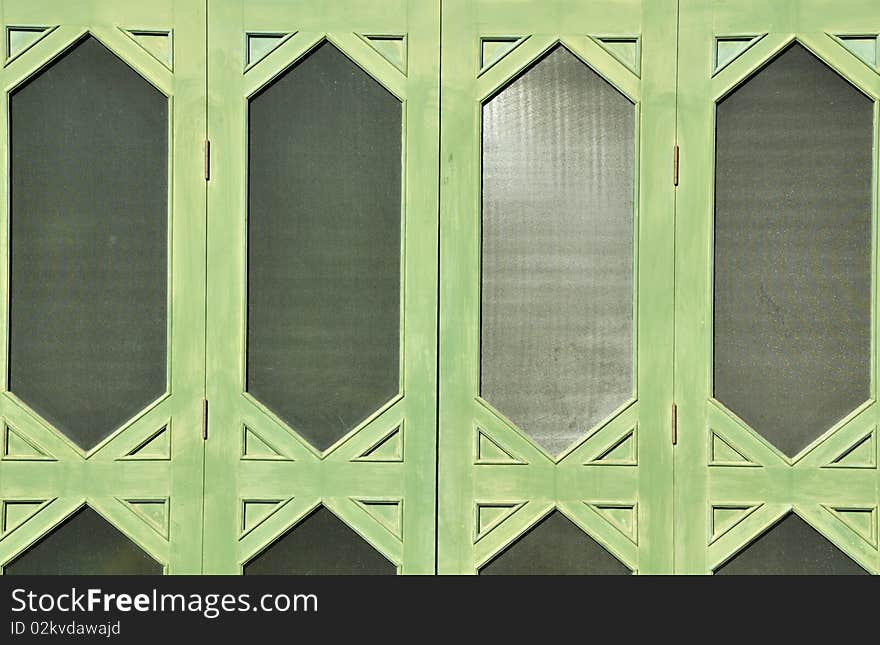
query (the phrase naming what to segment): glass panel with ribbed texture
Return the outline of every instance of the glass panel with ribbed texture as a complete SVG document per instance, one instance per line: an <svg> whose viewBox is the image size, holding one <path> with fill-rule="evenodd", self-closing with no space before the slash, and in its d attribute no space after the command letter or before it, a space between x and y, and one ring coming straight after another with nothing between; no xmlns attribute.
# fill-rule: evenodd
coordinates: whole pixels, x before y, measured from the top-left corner
<svg viewBox="0 0 880 645"><path fill-rule="evenodd" d="M633 306L634 104L568 50L558 46L489 101L483 107L482 224L481 395L552 454L561 453L633 396Z"/></svg>

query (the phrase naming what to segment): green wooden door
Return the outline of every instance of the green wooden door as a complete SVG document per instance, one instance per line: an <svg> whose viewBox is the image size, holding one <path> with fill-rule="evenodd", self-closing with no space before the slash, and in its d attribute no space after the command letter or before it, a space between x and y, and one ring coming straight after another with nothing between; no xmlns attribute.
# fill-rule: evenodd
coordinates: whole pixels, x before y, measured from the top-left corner
<svg viewBox="0 0 880 645"><path fill-rule="evenodd" d="M212 0L209 4L209 124L212 159L209 183L207 373L209 428L206 471L205 573L429 573L434 571L437 260L437 178L439 65L439 4L430 0L255 2Z"/></svg>
<svg viewBox="0 0 880 645"><path fill-rule="evenodd" d="M832 4L816 0L780 0L776 2L681 0L677 126L682 162L676 221L676 348L675 397L679 407L679 443L675 450L676 571L684 573L855 573L880 571L878 555L877 384L877 136L879 87L877 38L880 13L872 0Z"/></svg>
<svg viewBox="0 0 880 645"><path fill-rule="evenodd" d="M204 204L201 145L206 125L204 105L205 61L204 4L179 0L68 3L4 0L1 5L4 48L0 81L4 94L2 116L3 184L0 262L3 267L3 390L0 396L0 524L0 561L5 573L198 573L201 569L202 464L201 411L204 376Z"/></svg>
<svg viewBox="0 0 880 645"><path fill-rule="evenodd" d="M4 198L0 199L3 388L0 397L0 565L5 573L611 573L878 573L877 215L880 81L880 18L874 1L854 0L835 8L820 0L376 0L304 1L174 0L78 3L1 0Z"/></svg>
<svg viewBox="0 0 880 645"><path fill-rule="evenodd" d="M442 69L440 363L438 570L442 573L652 573L672 570L672 381L673 171L676 2L630 0L618 2L447 0L443 2Z"/></svg>

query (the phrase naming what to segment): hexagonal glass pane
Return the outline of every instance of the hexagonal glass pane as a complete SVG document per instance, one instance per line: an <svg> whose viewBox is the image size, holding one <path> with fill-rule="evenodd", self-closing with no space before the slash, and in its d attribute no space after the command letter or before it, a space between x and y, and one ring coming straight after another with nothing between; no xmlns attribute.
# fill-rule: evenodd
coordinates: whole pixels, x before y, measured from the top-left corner
<svg viewBox="0 0 880 645"><path fill-rule="evenodd" d="M9 374L10 390L82 448L89 449L166 391L168 184L168 99L90 35L36 74L10 95L10 232L11 240Z"/></svg>
<svg viewBox="0 0 880 645"><path fill-rule="evenodd" d="M163 566L91 508L86 506L67 519L3 568L4 575L162 575Z"/></svg>
<svg viewBox="0 0 880 645"><path fill-rule="evenodd" d="M488 102L483 107L481 362L481 395L550 452L558 455L633 396L633 327L634 104L561 45L555 48Z"/></svg>
<svg viewBox="0 0 880 645"><path fill-rule="evenodd" d="M720 575L867 575L866 571L837 547L793 512L776 524L714 572Z"/></svg>
<svg viewBox="0 0 880 645"><path fill-rule="evenodd" d="M329 510L322 506L279 538L267 548L244 566L244 575L396 575L396 566L386 558Z"/></svg>
<svg viewBox="0 0 880 645"><path fill-rule="evenodd" d="M624 575L633 573L624 565L559 511L554 511L478 571L482 575Z"/></svg>
<svg viewBox="0 0 880 645"><path fill-rule="evenodd" d="M798 43L792 45L717 105L714 270L714 396L786 454L793 456L870 396L871 332L871 244L873 102Z"/></svg>
<svg viewBox="0 0 880 645"><path fill-rule="evenodd" d="M327 41L279 77L249 102L249 133L247 390L319 449L326 449L399 392L402 107L401 102Z"/></svg>

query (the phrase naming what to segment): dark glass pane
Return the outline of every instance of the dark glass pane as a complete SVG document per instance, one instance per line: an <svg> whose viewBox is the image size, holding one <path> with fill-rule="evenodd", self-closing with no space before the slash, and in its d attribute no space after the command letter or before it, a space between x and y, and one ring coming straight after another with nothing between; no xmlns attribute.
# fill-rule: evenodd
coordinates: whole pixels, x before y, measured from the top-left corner
<svg viewBox="0 0 880 645"><path fill-rule="evenodd" d="M479 575L610 575L631 574L630 570L561 513L554 511L481 569Z"/></svg>
<svg viewBox="0 0 880 645"><path fill-rule="evenodd" d="M716 574L760 575L765 574L788 575L815 575L819 574L840 575L859 575L868 573L829 541L795 514L790 514L717 570Z"/></svg>
<svg viewBox="0 0 880 645"><path fill-rule="evenodd" d="M633 239L634 105L565 48L559 46L485 105L483 112L483 149L481 395L554 455L561 452L633 395Z"/></svg>
<svg viewBox="0 0 880 645"><path fill-rule="evenodd" d="M161 575L164 569L161 565L91 508L84 507L62 523L26 551L4 567L4 574L9 575Z"/></svg>
<svg viewBox="0 0 880 645"><path fill-rule="evenodd" d="M324 43L251 101L249 120L248 304L247 390L321 450L327 448L398 392L399 354L402 104L328 42Z"/></svg>
<svg viewBox="0 0 880 645"><path fill-rule="evenodd" d="M89 449L166 390L167 208L168 101L162 94L92 37L86 38L11 95L11 168L10 389L82 448Z"/></svg>
<svg viewBox="0 0 880 645"><path fill-rule="evenodd" d="M289 530L243 568L246 575L396 575L396 567L380 553L326 508L321 507L307 518Z"/></svg>
<svg viewBox="0 0 880 645"><path fill-rule="evenodd" d="M792 456L869 397L871 336L871 212L873 103L804 48L796 43L719 104L717 110L715 241L714 396L787 454Z"/></svg>

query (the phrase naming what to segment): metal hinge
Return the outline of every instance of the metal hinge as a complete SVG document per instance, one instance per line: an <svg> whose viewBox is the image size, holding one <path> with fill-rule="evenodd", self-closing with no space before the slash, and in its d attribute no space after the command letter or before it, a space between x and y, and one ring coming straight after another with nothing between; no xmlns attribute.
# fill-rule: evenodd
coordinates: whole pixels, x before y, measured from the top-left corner
<svg viewBox="0 0 880 645"><path fill-rule="evenodd" d="M208 435L208 400L203 398L202 405L202 439L207 441Z"/></svg>
<svg viewBox="0 0 880 645"><path fill-rule="evenodd" d="M680 156L679 146L676 144L674 147L674 157L673 182L676 187L679 185L679 154Z"/></svg>
<svg viewBox="0 0 880 645"><path fill-rule="evenodd" d="M206 139L204 142L204 175L205 181L210 181L210 173L211 167L210 163L211 147L210 141Z"/></svg>
<svg viewBox="0 0 880 645"><path fill-rule="evenodd" d="M678 436L677 427L677 405L673 402L671 406L671 431L672 445L676 445Z"/></svg>

